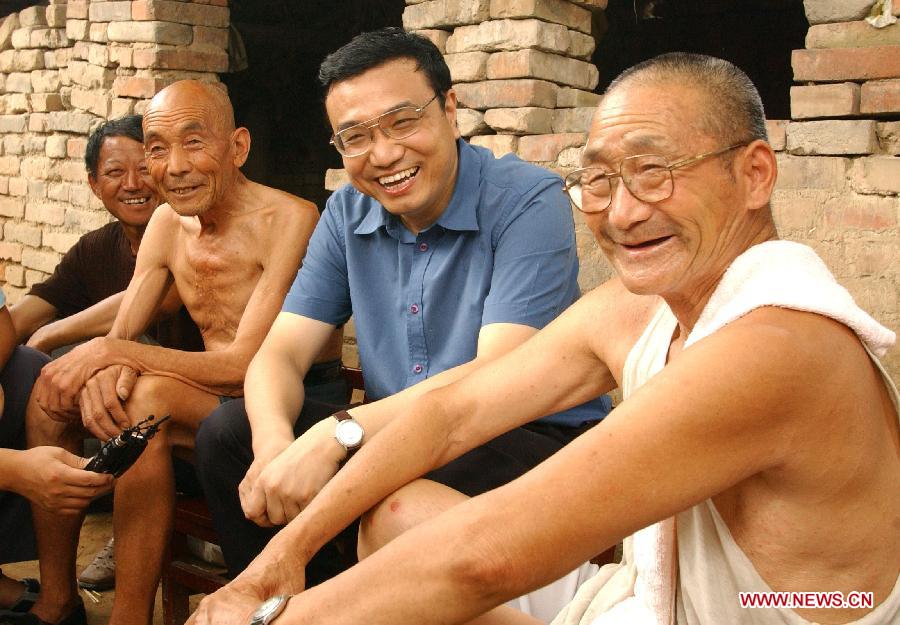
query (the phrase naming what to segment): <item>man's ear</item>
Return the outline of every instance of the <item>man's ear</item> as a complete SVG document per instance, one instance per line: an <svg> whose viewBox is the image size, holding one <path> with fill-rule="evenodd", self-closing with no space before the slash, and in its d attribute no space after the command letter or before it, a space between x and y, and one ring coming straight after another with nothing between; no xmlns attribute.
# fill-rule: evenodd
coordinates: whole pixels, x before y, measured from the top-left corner
<svg viewBox="0 0 900 625"><path fill-rule="evenodd" d="M233 132L231 140L234 150L233 161L235 166L239 168L245 163L248 157L251 143L250 133L247 128L239 127Z"/></svg>
<svg viewBox="0 0 900 625"><path fill-rule="evenodd" d="M99 199L101 199L99 188L99 184L96 178L93 174L89 173L87 179L90 187L94 195Z"/></svg>
<svg viewBox="0 0 900 625"><path fill-rule="evenodd" d="M444 112L453 130L455 138L460 138L461 134L457 126L457 97L455 91L451 88L445 93Z"/></svg>
<svg viewBox="0 0 900 625"><path fill-rule="evenodd" d="M774 151L766 141L760 140L754 140L745 148L742 157L738 159L740 169L737 173L742 178L747 190L747 209L752 210L757 210L768 206L777 177L777 162Z"/></svg>

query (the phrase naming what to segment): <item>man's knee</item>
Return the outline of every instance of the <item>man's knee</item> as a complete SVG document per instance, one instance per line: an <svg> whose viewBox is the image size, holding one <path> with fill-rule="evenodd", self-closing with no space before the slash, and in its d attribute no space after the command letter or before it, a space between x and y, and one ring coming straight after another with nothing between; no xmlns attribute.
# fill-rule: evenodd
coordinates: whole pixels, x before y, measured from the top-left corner
<svg viewBox="0 0 900 625"><path fill-rule="evenodd" d="M145 375L137 378L125 404L125 408L134 423L144 420L152 414L156 417L161 417L168 412L168 400L177 390L174 386L178 382L174 379L156 375Z"/></svg>
<svg viewBox="0 0 900 625"><path fill-rule="evenodd" d="M453 506L467 499L462 493L432 481L424 479L419 479L399 489L387 497L361 517L358 544L358 556L360 560L366 557L406 531L440 514Z"/></svg>

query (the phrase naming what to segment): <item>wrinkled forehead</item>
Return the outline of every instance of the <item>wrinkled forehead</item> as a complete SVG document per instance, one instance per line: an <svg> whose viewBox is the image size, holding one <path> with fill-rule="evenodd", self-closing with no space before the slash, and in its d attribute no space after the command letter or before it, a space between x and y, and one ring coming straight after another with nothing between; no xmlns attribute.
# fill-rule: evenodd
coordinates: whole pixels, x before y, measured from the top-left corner
<svg viewBox="0 0 900 625"><path fill-rule="evenodd" d="M204 128L212 128L216 126L216 117L210 107L195 103L186 103L166 102L156 106L151 106L144 115L143 126L145 137L149 134L163 130L173 130L187 124Z"/></svg>
<svg viewBox="0 0 900 625"><path fill-rule="evenodd" d="M693 115L697 113L699 95L692 90L675 87L655 86L621 86L605 96L598 107L593 118L583 158L586 163L608 160L613 161L635 154L655 153L665 156L671 156L690 149L691 145L703 140L697 134Z"/></svg>

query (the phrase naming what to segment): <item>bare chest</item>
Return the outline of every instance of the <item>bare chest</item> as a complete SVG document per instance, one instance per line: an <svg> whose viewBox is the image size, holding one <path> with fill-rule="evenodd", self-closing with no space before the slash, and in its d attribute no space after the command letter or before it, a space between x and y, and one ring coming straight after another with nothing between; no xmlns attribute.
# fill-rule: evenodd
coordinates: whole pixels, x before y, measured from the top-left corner
<svg viewBox="0 0 900 625"><path fill-rule="evenodd" d="M236 238L228 239L209 237L205 238L187 238L176 250L171 266L179 295L203 334L208 349L212 348L210 341L217 344L223 341L229 343L233 339L245 308L263 270L260 258L250 242Z"/></svg>

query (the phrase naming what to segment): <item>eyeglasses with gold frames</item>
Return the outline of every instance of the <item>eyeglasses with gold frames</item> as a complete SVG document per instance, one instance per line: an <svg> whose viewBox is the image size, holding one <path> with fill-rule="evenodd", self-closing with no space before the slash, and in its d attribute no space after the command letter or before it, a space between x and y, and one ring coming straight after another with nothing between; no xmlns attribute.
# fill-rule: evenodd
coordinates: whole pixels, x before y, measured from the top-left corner
<svg viewBox="0 0 900 625"><path fill-rule="evenodd" d="M748 145L744 142L687 158L670 165L664 157L656 154L643 154L626 157L620 162L618 174L596 167L579 168L567 175L564 182L564 188L574 206L579 210L586 213L595 213L604 211L610 206L613 190L612 179L621 178L629 192L637 199L649 203L655 203L670 198L674 190L673 171Z"/></svg>

